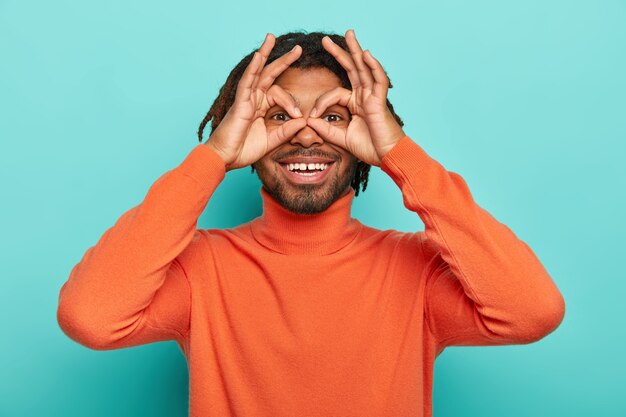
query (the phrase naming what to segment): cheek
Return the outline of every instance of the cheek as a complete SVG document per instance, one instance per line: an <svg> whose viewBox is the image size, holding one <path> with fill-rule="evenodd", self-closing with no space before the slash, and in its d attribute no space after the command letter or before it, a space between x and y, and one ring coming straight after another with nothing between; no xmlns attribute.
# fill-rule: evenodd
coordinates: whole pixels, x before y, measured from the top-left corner
<svg viewBox="0 0 626 417"><path fill-rule="evenodd" d="M347 129L349 125L349 121L345 120L340 120L342 121L338 121L330 122L332 123L330 124L339 129L346 130L348 130Z"/></svg>
<svg viewBox="0 0 626 417"><path fill-rule="evenodd" d="M356 159L351 155L349 161L351 161L347 164L346 169L346 171L350 172L351 174L354 173L358 166L358 160Z"/></svg>
<svg viewBox="0 0 626 417"><path fill-rule="evenodd" d="M271 119L264 119L263 118L266 129L275 129L280 126L281 123L285 123L283 122L279 122L275 120Z"/></svg>
<svg viewBox="0 0 626 417"><path fill-rule="evenodd" d="M272 161L267 159L268 158L264 158L255 162L253 165L254 167L257 172L265 173L273 171L274 169L273 165L275 165Z"/></svg>
<svg viewBox="0 0 626 417"><path fill-rule="evenodd" d="M336 172L337 176L342 176L346 175L351 172L354 168L355 163L351 161L350 157L344 157L341 164L338 168L339 168Z"/></svg>

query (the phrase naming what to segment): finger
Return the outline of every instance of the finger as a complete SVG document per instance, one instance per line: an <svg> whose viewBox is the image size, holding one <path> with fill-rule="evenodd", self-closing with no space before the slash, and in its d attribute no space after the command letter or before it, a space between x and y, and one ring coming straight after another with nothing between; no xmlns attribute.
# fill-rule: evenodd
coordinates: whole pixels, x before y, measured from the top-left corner
<svg viewBox="0 0 626 417"><path fill-rule="evenodd" d="M260 74L262 74L262 70L275 44L275 36L271 33L267 33L263 43L257 52L261 55L260 71L256 75L258 76L254 80L252 85L252 89L255 89L257 84L259 80Z"/></svg>
<svg viewBox="0 0 626 417"><path fill-rule="evenodd" d="M324 36L322 39L322 45L339 63L346 71L350 81L353 90L354 90L361 86L361 83L357 68L350 54L334 42L332 40L329 36Z"/></svg>
<svg viewBox="0 0 626 417"><path fill-rule="evenodd" d="M357 40L353 29L349 29L346 33L345 37L351 53L353 59L355 63L358 70L359 76L364 88L371 89L373 86L373 77L370 69L363 61L363 52Z"/></svg>
<svg viewBox="0 0 626 417"><path fill-rule="evenodd" d="M263 59L262 64L264 65L269 55L275 44L275 36L270 32L268 33L267 33L265 38L264 41L259 49L259 53L262 55Z"/></svg>
<svg viewBox="0 0 626 417"><path fill-rule="evenodd" d="M323 140L338 146L342 148L347 150L346 139L346 131L335 126L330 123L318 118L309 117L306 122L310 127L314 129Z"/></svg>
<svg viewBox="0 0 626 417"><path fill-rule="evenodd" d="M261 60L261 55L257 52L255 52L250 62L246 68L238 84L236 92L235 101L245 101L249 100L252 92L252 86L255 79L257 77L261 70L260 64Z"/></svg>
<svg viewBox="0 0 626 417"><path fill-rule="evenodd" d="M379 61L373 56L369 50L366 50L363 55L364 61L371 69L372 73L374 77L373 94L376 97L382 99L386 99L389 86L389 79Z"/></svg>
<svg viewBox="0 0 626 417"><path fill-rule="evenodd" d="M292 119L282 124L277 128L271 131L268 136L268 148L266 152L267 153L273 150L285 142L291 139L296 133L307 125L306 119L302 118L295 118L297 119Z"/></svg>
<svg viewBox="0 0 626 417"><path fill-rule="evenodd" d="M302 111L298 108L293 96L288 93L278 85L274 84L269 89L266 95L269 107L270 108L274 106L274 105L278 105L285 109L292 118L302 118Z"/></svg>
<svg viewBox="0 0 626 417"><path fill-rule="evenodd" d="M356 109L350 109L349 106L353 91L341 87L337 87L321 95L316 101L309 115L311 117L316 117L324 113L327 108L335 104L338 104L348 108L354 114Z"/></svg>
<svg viewBox="0 0 626 417"><path fill-rule="evenodd" d="M258 83L252 88L257 88L263 91L267 91L274 82L276 78L294 62L299 58L302 52L302 46L297 45L288 52L275 60L264 68L260 74Z"/></svg>

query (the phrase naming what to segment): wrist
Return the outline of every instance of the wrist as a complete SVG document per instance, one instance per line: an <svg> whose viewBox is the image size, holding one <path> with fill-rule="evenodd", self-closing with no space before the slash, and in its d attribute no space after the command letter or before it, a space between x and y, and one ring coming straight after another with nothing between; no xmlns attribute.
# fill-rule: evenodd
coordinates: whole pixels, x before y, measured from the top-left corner
<svg viewBox="0 0 626 417"><path fill-rule="evenodd" d="M208 147L210 149L220 157L224 163L225 167L225 171L229 171L230 170L228 161L221 150L211 141L207 140L203 145Z"/></svg>
<svg viewBox="0 0 626 417"><path fill-rule="evenodd" d="M389 140L389 144L383 149L379 152L379 157L382 163L383 158L406 136L406 135L401 128L399 131L394 133L392 139Z"/></svg>

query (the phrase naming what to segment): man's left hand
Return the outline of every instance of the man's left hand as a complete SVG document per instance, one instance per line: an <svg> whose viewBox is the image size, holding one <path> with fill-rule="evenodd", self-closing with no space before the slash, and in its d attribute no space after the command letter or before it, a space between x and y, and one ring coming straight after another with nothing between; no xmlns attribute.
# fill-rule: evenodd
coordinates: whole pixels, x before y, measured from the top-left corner
<svg viewBox="0 0 626 417"><path fill-rule="evenodd" d="M346 32L345 38L351 53L346 51L326 36L322 40L323 46L340 64L347 72L353 90L338 87L325 93L318 98L307 120L307 124L318 132L324 140L346 149L360 160L374 166L380 166L382 158L390 150L406 135L387 106L387 93L389 86L389 80L378 60L374 58L369 50L363 52L352 29ZM337 127L319 117L330 106L336 104L347 107L353 117L346 129Z"/></svg>

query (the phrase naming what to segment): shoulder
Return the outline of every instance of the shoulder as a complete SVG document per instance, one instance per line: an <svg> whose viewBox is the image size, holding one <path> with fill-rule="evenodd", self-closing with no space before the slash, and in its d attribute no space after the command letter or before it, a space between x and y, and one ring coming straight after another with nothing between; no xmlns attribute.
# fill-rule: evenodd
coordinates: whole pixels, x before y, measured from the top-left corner
<svg viewBox="0 0 626 417"><path fill-rule="evenodd" d="M241 227L220 229L216 228L197 228L188 244L176 258L176 260L182 267L189 277L199 276L201 279L205 279L209 270L221 263L226 259L230 259L238 253L243 252L241 248L248 244L245 234Z"/></svg>
<svg viewBox="0 0 626 417"><path fill-rule="evenodd" d="M250 222L246 222L235 227L225 228L200 228L196 230L190 246L196 246L190 250L212 251L213 252L218 250L223 251L240 248L254 243L254 239L250 231Z"/></svg>
<svg viewBox="0 0 626 417"><path fill-rule="evenodd" d="M364 243L369 243L376 246L391 248L400 251L408 251L414 254L418 251L422 251L422 242L426 239L423 231L409 232L401 231L394 229L377 229L363 224L363 228L361 232L361 241Z"/></svg>

